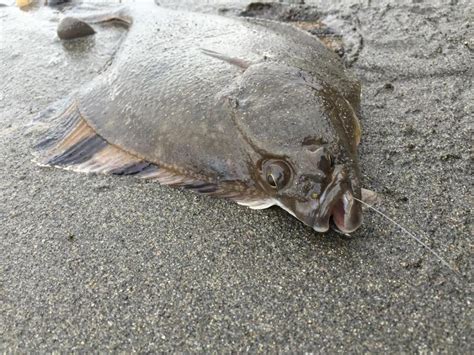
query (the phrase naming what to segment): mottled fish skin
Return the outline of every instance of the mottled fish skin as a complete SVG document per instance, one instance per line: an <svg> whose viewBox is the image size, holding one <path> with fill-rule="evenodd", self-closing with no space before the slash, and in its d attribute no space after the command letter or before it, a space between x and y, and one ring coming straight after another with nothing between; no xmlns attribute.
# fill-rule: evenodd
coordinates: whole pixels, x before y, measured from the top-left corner
<svg viewBox="0 0 474 355"><path fill-rule="evenodd" d="M327 231L331 215L341 231L354 231L361 223L360 205L352 200L352 194L360 199L360 181L357 156L357 145L360 138L360 129L357 116L360 104L360 84L343 66L338 57L314 37L289 25L265 20L233 18L170 10L149 4L139 3L127 10L127 21L131 23L127 36L109 68L72 97L80 117L106 142L136 158L161 167L169 167L176 174L202 183L201 192L213 194L219 186L237 186L230 198L254 208L263 208L277 204L317 231Z"/></svg>

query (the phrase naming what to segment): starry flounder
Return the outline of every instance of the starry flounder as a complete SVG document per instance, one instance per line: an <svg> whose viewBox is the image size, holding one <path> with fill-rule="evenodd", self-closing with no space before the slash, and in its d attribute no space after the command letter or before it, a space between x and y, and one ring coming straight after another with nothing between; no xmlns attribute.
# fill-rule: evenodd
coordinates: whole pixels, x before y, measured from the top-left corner
<svg viewBox="0 0 474 355"><path fill-rule="evenodd" d="M110 66L94 80L69 98L63 110L55 117L47 135L36 148L38 163L82 172L130 175L157 180L163 184L182 187L203 193L228 198L252 208L263 208L278 205L317 231L327 231L331 218L342 232L351 232L360 226L362 218L361 206L354 198L362 198L357 153L360 131L358 119L360 92L360 84L344 67L337 56L314 37L289 25L265 20L233 18L164 9L155 5L138 4L109 16L107 20L116 18L130 25L126 36Z"/></svg>

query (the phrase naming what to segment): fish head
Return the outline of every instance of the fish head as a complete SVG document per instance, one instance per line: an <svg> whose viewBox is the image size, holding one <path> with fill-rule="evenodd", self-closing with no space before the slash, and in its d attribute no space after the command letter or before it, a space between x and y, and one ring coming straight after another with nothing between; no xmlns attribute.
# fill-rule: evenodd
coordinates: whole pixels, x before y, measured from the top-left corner
<svg viewBox="0 0 474 355"><path fill-rule="evenodd" d="M328 146L321 146L314 150L304 150L292 157L288 156L280 158L271 157L260 162L260 185L267 194L271 195L275 203L298 219L318 232L326 232L329 228L331 220L339 230L345 233L350 233L356 230L362 223L362 215L361 204L354 199L354 197L360 198L361 191L358 178L357 169L351 169L351 164L335 164L335 158Z"/></svg>
<svg viewBox="0 0 474 355"><path fill-rule="evenodd" d="M305 71L300 69L273 63L264 63L249 67L242 76L238 89L232 94L236 99L233 106L234 121L241 135L257 154L248 166L253 179L268 198L307 225L319 232L326 232L329 228L331 219L340 231L347 233L353 232L362 224L361 204L353 198L361 199L361 193L357 153L357 144L360 137L360 129L356 115L360 90L359 82L348 80L340 83L343 72L337 71L329 76L325 74Z"/></svg>

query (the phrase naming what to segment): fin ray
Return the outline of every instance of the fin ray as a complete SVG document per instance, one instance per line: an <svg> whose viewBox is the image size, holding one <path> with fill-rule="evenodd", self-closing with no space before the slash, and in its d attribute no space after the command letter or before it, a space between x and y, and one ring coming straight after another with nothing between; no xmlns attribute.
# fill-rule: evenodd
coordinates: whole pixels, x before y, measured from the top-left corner
<svg viewBox="0 0 474 355"><path fill-rule="evenodd" d="M273 204L255 190L246 188L233 181L226 181L217 183L202 176L191 176L180 171L176 168L148 161L108 142L98 134L81 115L73 100L69 105L50 121L50 128L40 143L35 146L35 162L42 166L51 166L83 173L120 175L132 175L139 178L153 180L165 185L184 188L191 191L230 199L254 209L266 208Z"/></svg>

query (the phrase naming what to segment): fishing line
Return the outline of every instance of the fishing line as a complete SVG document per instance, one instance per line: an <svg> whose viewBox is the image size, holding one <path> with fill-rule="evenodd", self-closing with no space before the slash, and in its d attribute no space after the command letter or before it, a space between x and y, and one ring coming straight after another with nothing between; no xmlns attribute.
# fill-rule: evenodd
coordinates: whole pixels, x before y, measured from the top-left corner
<svg viewBox="0 0 474 355"><path fill-rule="evenodd" d="M453 268L452 268L450 264L436 252L424 242L413 233L403 226L385 214L381 211L369 204L355 197L352 198L357 201L364 205L378 214L391 222L403 231L409 236L413 239L419 244L425 248L430 252L444 265L451 270L454 274L461 275Z"/></svg>

